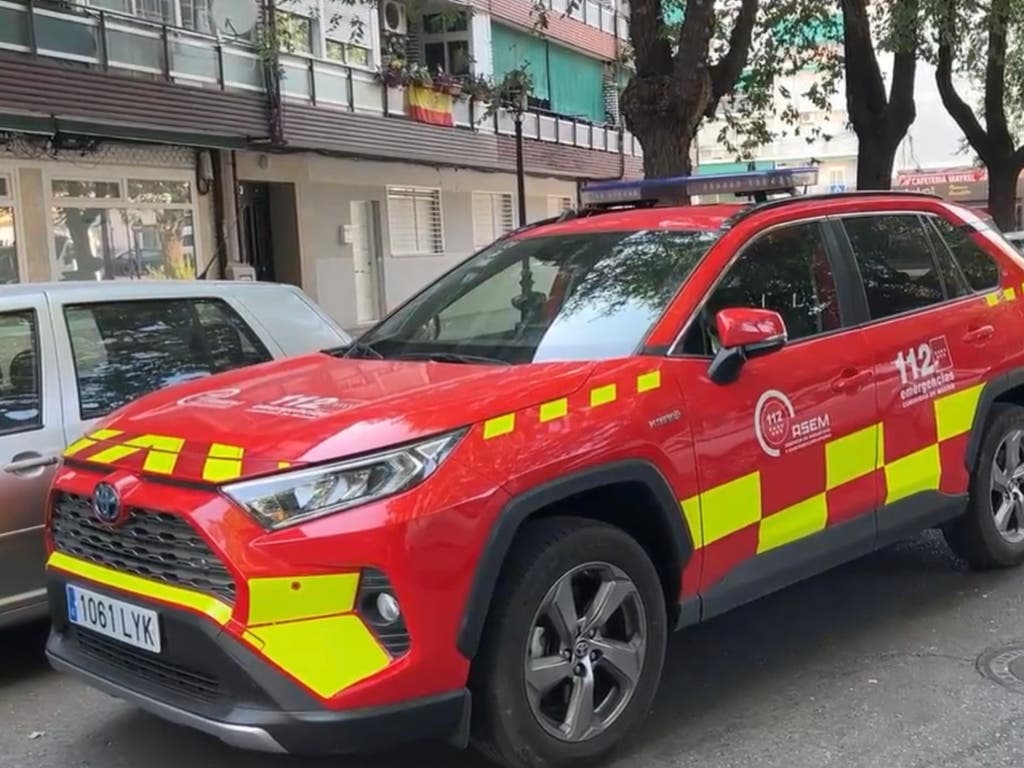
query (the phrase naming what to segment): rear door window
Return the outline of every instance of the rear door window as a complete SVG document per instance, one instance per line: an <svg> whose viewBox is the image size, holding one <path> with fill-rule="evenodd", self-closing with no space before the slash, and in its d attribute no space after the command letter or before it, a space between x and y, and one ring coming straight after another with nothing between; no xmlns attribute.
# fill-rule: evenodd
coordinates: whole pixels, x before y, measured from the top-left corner
<svg viewBox="0 0 1024 768"><path fill-rule="evenodd" d="M936 261L922 221L916 214L883 214L842 218L842 222L848 237L863 281L871 318L877 320L936 305L946 300L942 274Z"/></svg>
<svg viewBox="0 0 1024 768"><path fill-rule="evenodd" d="M184 300L178 299L113 302L65 307L65 314L75 365L82 419L98 418L147 393L181 382L268 359L269 355L252 333L229 307L217 300Z"/></svg>

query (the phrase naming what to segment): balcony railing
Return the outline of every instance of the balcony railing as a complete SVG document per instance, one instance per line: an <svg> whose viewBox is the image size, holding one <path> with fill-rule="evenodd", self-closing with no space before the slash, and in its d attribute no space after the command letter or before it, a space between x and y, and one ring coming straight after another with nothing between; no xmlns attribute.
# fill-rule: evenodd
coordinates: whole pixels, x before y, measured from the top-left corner
<svg viewBox="0 0 1024 768"><path fill-rule="evenodd" d="M405 94L402 88L384 87L373 72L305 56L282 54L280 60L283 72L282 93L285 98L342 110L393 117L403 117L407 115ZM533 109L523 117L523 134L525 138L600 151L619 153L619 128ZM487 117L488 105L463 97L454 99L453 120L457 128L501 135L514 135L515 125L513 115L503 109ZM623 131L623 151L628 156L640 156L640 146L628 132Z"/></svg>
<svg viewBox="0 0 1024 768"><path fill-rule="evenodd" d="M91 65L102 70L140 73L172 83L223 90L241 90L266 93L262 62L254 46L243 40L216 37L115 12L86 7L72 3L50 4L35 0L0 0L0 48ZM403 90L385 87L371 70L311 57L283 54L279 57L283 73L281 88L283 98L339 110L400 118L407 114ZM525 138L607 152L619 153L619 128L533 111L524 117L523 130ZM454 120L456 128L503 135L514 134L514 119L503 111L485 120L486 106L461 97L454 102ZM626 156L640 156L639 142L623 130L623 145Z"/></svg>

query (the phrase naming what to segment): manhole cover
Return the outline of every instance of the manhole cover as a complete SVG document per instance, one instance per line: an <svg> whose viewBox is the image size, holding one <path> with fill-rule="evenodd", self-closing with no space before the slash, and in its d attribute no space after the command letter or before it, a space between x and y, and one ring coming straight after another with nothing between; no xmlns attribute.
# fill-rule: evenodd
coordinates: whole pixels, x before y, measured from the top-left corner
<svg viewBox="0 0 1024 768"><path fill-rule="evenodd" d="M976 668L983 676L1016 693L1024 694L1024 642L1016 642L987 650L980 655L976 662Z"/></svg>

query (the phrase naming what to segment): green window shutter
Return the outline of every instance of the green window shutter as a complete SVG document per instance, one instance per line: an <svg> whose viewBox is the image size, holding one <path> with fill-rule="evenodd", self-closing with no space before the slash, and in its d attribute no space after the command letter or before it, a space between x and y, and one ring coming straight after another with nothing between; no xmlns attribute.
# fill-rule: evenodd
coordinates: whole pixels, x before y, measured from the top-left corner
<svg viewBox="0 0 1024 768"><path fill-rule="evenodd" d="M494 73L495 81L500 80L507 72L525 66L533 79L534 86L532 95L539 99L550 99L550 92L547 74L547 54L545 41L537 36L498 24L492 24L492 46Z"/></svg>
<svg viewBox="0 0 1024 768"><path fill-rule="evenodd" d="M551 109L558 113L578 117L597 122L605 122L603 62L551 43L549 47L550 71Z"/></svg>

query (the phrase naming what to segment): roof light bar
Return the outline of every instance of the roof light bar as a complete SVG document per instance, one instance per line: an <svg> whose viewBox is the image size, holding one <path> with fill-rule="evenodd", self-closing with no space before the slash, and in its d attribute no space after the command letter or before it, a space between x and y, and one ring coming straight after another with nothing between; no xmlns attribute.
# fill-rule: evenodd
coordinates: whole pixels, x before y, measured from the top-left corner
<svg viewBox="0 0 1024 768"><path fill-rule="evenodd" d="M763 199L771 192L794 192L799 187L817 185L818 169L812 167L721 174L697 175L616 182L600 182L583 186L579 194L582 207L607 207L623 205L655 204L663 200L677 200L684 196L734 193L738 196L750 196Z"/></svg>

